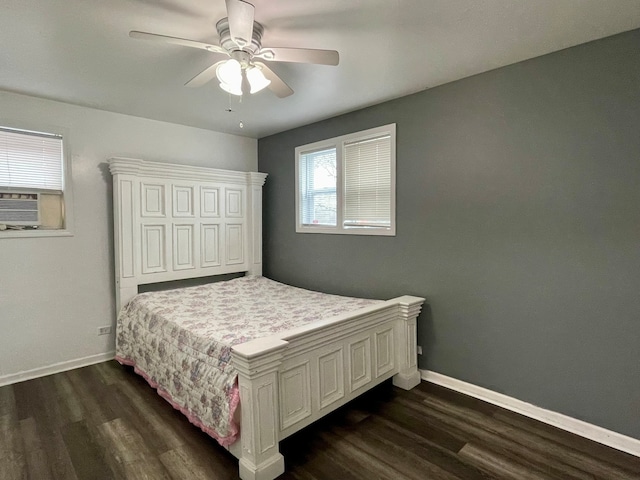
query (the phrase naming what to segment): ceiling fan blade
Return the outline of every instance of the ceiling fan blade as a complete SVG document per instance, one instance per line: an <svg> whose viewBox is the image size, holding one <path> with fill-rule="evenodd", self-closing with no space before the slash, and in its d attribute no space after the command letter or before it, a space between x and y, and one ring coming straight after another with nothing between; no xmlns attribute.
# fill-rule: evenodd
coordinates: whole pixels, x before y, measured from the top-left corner
<svg viewBox="0 0 640 480"><path fill-rule="evenodd" d="M242 0L226 0L226 4L230 35L233 41L241 48L250 44L253 36L254 14L255 9L253 5Z"/></svg>
<svg viewBox="0 0 640 480"><path fill-rule="evenodd" d="M207 83L216 77L216 72L218 65L225 61L222 60L208 67L204 70L195 76L185 84L185 86L194 88L199 87Z"/></svg>
<svg viewBox="0 0 640 480"><path fill-rule="evenodd" d="M219 46L186 39L138 31L132 31L128 33L131 38L148 40L161 42L207 50L208 51L218 53L228 54L226 50Z"/></svg>
<svg viewBox="0 0 640 480"><path fill-rule="evenodd" d="M294 92L285 82L268 67L264 63L260 62L255 62L255 65L259 66L262 70L262 72L267 79L271 81L271 82L268 86L269 89L276 94L279 98L283 98L292 95Z"/></svg>
<svg viewBox="0 0 640 480"><path fill-rule="evenodd" d="M273 48L269 47L263 49L255 56L268 61L271 61L305 63L337 66L339 62L339 53L334 50L306 49L300 48Z"/></svg>

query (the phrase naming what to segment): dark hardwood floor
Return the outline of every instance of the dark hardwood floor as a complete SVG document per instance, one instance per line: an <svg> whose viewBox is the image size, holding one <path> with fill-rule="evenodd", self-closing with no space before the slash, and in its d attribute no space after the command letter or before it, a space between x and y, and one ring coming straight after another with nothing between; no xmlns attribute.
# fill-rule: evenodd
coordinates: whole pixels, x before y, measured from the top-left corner
<svg viewBox="0 0 640 480"><path fill-rule="evenodd" d="M584 439L466 396L426 383L407 393L385 384L280 444L288 470L281 479L317 480L380 479L640 479L640 459ZM237 460L213 440L192 425L151 389L143 379L115 362L100 364L0 388L0 479L68 479L89 480L116 479L189 480L237 479Z"/></svg>

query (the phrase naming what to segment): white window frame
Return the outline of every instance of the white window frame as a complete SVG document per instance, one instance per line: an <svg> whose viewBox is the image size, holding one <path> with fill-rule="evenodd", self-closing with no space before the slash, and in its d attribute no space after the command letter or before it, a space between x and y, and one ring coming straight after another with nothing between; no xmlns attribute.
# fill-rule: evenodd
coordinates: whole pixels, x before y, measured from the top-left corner
<svg viewBox="0 0 640 480"><path fill-rule="evenodd" d="M321 141L297 147L295 151L295 197L296 233L303 233L341 234L356 235L395 236L396 232L396 123L386 125ZM390 227L343 227L344 205L344 174L343 161L344 145L351 143L381 136L382 135L389 134L391 144L390 149L391 189L390 208ZM334 148L336 152L336 161L337 181L336 185L337 207L337 213L336 226L316 225L306 225L302 223L301 213L302 195L300 183L300 160L302 155L310 152Z"/></svg>
<svg viewBox="0 0 640 480"><path fill-rule="evenodd" d="M40 229L18 230L8 230L0 231L0 239L5 238L40 237L66 237L73 236L73 194L69 134L67 128L46 124L40 124L36 122L30 122L18 123L14 121L0 118L0 126L10 129L21 130L27 132L39 132L62 136L63 153L62 164L63 172L63 188L64 226L60 229ZM37 188L32 190L39 191ZM1 190L6 188L0 187Z"/></svg>

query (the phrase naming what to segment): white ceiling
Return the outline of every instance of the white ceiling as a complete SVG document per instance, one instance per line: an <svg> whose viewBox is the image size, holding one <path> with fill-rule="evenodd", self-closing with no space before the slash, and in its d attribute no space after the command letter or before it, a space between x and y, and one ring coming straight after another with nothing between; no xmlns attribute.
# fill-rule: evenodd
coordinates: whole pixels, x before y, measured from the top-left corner
<svg viewBox="0 0 640 480"><path fill-rule="evenodd" d="M280 100L268 90L244 98L242 103L219 89L215 81L197 89L183 87L184 83L216 60L207 51L128 38L129 30L139 30L217 44L216 21L225 16L225 0L1 0L0 5L0 89L137 116L258 138L574 45L640 27L640 0L254 0L256 19L264 25L263 46L333 49L340 51L339 67L272 62L271 67L296 91L292 96Z"/></svg>

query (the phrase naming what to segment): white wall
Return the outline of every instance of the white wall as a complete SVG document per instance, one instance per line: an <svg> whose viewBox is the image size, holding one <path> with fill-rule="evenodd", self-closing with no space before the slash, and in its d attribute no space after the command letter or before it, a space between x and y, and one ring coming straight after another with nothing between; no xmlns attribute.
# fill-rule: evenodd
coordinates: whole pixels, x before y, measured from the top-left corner
<svg viewBox="0 0 640 480"><path fill-rule="evenodd" d="M115 324L111 178L105 162L110 157L123 156L150 160L247 171L257 170L257 141L253 139L128 116L0 91L0 124L23 125L26 129L33 125L52 125L66 130L72 163L74 223L72 237L16 238L0 238L0 384L6 383L99 359L114 351L114 335L97 336L97 327Z"/></svg>

